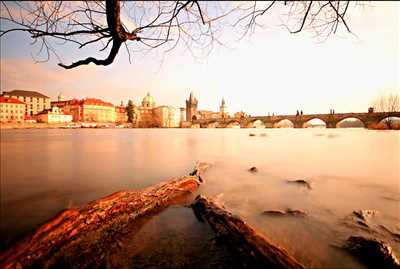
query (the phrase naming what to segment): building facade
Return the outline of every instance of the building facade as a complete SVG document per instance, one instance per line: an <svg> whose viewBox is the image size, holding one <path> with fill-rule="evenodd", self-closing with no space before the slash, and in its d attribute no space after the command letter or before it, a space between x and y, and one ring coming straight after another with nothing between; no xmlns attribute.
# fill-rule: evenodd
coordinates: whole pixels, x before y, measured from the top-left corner
<svg viewBox="0 0 400 269"><path fill-rule="evenodd" d="M59 98L58 101L51 102L51 106L60 108L64 113L72 115L72 121L77 122L100 122L104 123L111 122L116 122L117 117L117 113L115 108L113 104L104 101L99 99L93 98L88 98L80 100L76 99L68 100L63 100L63 98Z"/></svg>
<svg viewBox="0 0 400 269"><path fill-rule="evenodd" d="M25 116L25 103L15 98L11 97L0 96L0 122L24 122Z"/></svg>
<svg viewBox="0 0 400 269"><path fill-rule="evenodd" d="M176 108L169 106L160 106L156 107L156 103L154 98L148 92L143 98L140 106L134 106L134 120L135 118L134 126L141 128L154 128L152 127L161 128L172 128L181 127L182 119L186 116L181 114L186 112L186 110L181 108Z"/></svg>
<svg viewBox="0 0 400 269"><path fill-rule="evenodd" d="M36 117L37 122L54 123L67 123L72 121L72 115L67 113L63 111L59 108L55 106L54 105L51 109L47 109L37 114Z"/></svg>
<svg viewBox="0 0 400 269"><path fill-rule="evenodd" d="M153 109L153 113L155 122L157 126L157 127L164 128L173 128L180 127L181 123L181 116L180 109L175 108L170 106L160 106Z"/></svg>
<svg viewBox="0 0 400 269"><path fill-rule="evenodd" d="M56 107L60 108L60 110L67 114L73 115L72 116L72 120L73 122L77 122L82 121L82 113L83 109L81 105L81 101L77 99L67 100L63 100L63 98L58 98L58 101L52 101L51 103L51 107Z"/></svg>
<svg viewBox="0 0 400 269"><path fill-rule="evenodd" d="M120 106L115 106L116 118L116 122L119 123L126 123L128 120L127 110L125 106L124 107L123 102L121 102Z"/></svg>
<svg viewBox="0 0 400 269"><path fill-rule="evenodd" d="M12 90L14 91L8 91L3 92L2 96L7 97L12 97L24 103L25 103L25 114L28 116L33 116L46 109L50 109L51 108L50 99L49 97L42 94L38 92L34 91L16 90Z"/></svg>
<svg viewBox="0 0 400 269"><path fill-rule="evenodd" d="M108 102L103 101L99 99L91 98L85 98L87 99L81 100L82 114L82 121L87 122L115 122L116 120L116 113L114 105Z"/></svg>

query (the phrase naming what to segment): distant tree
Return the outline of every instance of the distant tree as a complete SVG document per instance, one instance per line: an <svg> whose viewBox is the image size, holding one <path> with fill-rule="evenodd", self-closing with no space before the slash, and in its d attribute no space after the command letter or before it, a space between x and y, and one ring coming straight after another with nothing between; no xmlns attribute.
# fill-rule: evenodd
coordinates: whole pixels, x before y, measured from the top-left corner
<svg viewBox="0 0 400 269"><path fill-rule="evenodd" d="M392 93L387 95L383 96L384 95L377 97L373 103L373 107L375 112L395 112L400 111L400 106L399 95L397 94ZM384 119L384 123L387 125L388 129L392 129L394 126L394 121L393 117L388 117Z"/></svg>
<svg viewBox="0 0 400 269"><path fill-rule="evenodd" d="M125 46L130 58L132 52L143 52L162 47L164 53L174 50L180 41L195 56L195 51L200 50L203 55L208 55L215 45L226 46L226 40L222 34L235 32L240 39L254 32L257 27L263 27L260 17L273 12L278 13L283 26L291 33L298 33L304 30L312 31L316 36L325 39L332 33L336 33L342 25L345 31L351 32L347 22L347 13L350 5L364 5L350 1L277 1L261 2L235 1L231 2L217 1L130 1L107 0L109 1L37 1L31 2L19 1L13 2L1 1L0 32L0 38L11 32L25 32L31 36L33 45L38 45L37 61L48 61L51 55L57 57L59 61L59 66L68 69L92 63L96 65L111 65L120 50L121 46ZM89 57L67 64L63 63L57 52L56 47L62 46L67 43L73 43L80 49L87 46L97 45L99 52L106 51L107 55L104 59L100 59L98 54L92 52Z"/></svg>
<svg viewBox="0 0 400 269"><path fill-rule="evenodd" d="M132 100L129 100L126 108L128 118L128 122L131 123L133 123L135 119L134 110L134 105Z"/></svg>

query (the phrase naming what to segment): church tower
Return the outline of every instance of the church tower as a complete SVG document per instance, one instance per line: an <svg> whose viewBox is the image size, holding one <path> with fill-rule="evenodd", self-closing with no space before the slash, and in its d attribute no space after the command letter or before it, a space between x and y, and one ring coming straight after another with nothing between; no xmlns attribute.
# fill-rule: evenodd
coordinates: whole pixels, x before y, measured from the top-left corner
<svg viewBox="0 0 400 269"><path fill-rule="evenodd" d="M60 92L58 96L58 101L60 102L65 100L63 94Z"/></svg>
<svg viewBox="0 0 400 269"><path fill-rule="evenodd" d="M226 107L224 98L222 98L220 109L220 114L221 118L226 118L227 116L227 109Z"/></svg>
<svg viewBox="0 0 400 269"><path fill-rule="evenodd" d="M186 121L192 121L197 119L196 116L197 110L198 100L194 97L193 92L191 92L188 100L186 100Z"/></svg>

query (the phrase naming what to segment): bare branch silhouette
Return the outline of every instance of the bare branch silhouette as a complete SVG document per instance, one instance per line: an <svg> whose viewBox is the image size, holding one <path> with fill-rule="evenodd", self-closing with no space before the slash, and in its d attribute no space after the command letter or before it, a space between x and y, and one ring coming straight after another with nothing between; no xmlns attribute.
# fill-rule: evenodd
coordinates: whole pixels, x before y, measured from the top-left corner
<svg viewBox="0 0 400 269"><path fill-rule="evenodd" d="M152 50L162 47L165 54L175 49L181 42L195 57L197 53L208 55L216 45L221 46L228 46L223 34L231 29L238 32L240 39L253 33L257 27L264 27L259 18L275 12L288 20L284 25L290 33L295 34L304 31L312 31L317 36L322 36L326 37L337 31L341 24L347 32L351 32L345 17L350 5L350 1L306 1L232 2L173 1L123 2L116 0L104 1L95 1L65 2L61 1L43 2L15 2L1 1L0 32L0 39L14 32L27 32L33 40L32 44L39 47L36 61L48 61L52 55L59 57L56 51L57 47L70 43L77 46L78 50L90 46L98 46L98 52L108 51L108 55L100 60L96 52L91 56L66 65L60 60L59 66L68 69L92 63L96 65L109 65L114 62L116 56L123 43L129 51L143 51ZM126 42L132 42L133 48L127 46Z"/></svg>

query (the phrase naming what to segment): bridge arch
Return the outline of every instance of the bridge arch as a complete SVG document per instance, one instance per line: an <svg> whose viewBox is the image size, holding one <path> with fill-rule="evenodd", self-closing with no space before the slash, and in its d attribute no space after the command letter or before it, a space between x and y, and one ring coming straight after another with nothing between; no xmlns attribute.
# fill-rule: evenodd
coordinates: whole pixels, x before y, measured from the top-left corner
<svg viewBox="0 0 400 269"><path fill-rule="evenodd" d="M275 122L274 121L273 127L276 128L294 128L295 126L294 122L293 122L289 119L283 118L285 119L281 119Z"/></svg>
<svg viewBox="0 0 400 269"><path fill-rule="evenodd" d="M254 119L256 120L253 120L247 123L246 128L265 128L266 126L264 122L259 119Z"/></svg>
<svg viewBox="0 0 400 269"><path fill-rule="evenodd" d="M211 121L207 123L206 122L205 128L218 128L220 127L220 123L216 120L212 120L214 121Z"/></svg>
<svg viewBox="0 0 400 269"><path fill-rule="evenodd" d="M378 126L376 127L380 128L395 129L400 129L400 117L392 116L383 116L379 118Z"/></svg>
<svg viewBox="0 0 400 269"><path fill-rule="evenodd" d="M316 127L322 127L326 128L327 126L327 122L323 119L319 117L314 117L307 119L303 122L302 126L303 128Z"/></svg>
<svg viewBox="0 0 400 269"><path fill-rule="evenodd" d="M240 123L238 120L232 120L230 121L229 121L225 124L225 128L241 128Z"/></svg>
<svg viewBox="0 0 400 269"><path fill-rule="evenodd" d="M363 128L367 127L364 121L358 117L354 116L348 116L350 117L345 117L341 119L336 122L336 128Z"/></svg>

